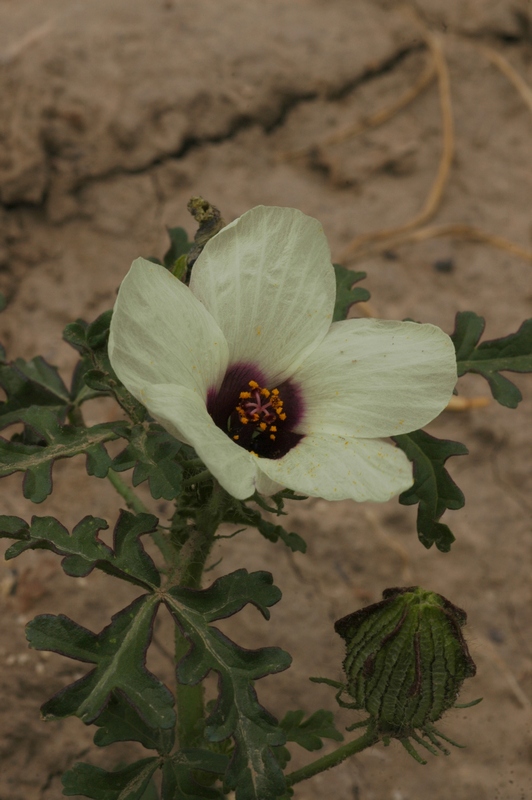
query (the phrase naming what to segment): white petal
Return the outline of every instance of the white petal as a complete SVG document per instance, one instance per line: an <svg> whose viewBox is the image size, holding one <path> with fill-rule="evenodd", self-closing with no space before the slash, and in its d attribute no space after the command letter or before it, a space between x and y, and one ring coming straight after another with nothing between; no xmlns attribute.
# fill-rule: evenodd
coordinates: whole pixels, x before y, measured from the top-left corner
<svg viewBox="0 0 532 800"><path fill-rule="evenodd" d="M209 241L193 268L190 288L216 320L229 343L231 365L240 362L257 363L272 385L285 379L319 344L329 328L335 303L335 279L327 241L319 222L294 209L260 206L249 211L224 229Z"/></svg>
<svg viewBox="0 0 532 800"><path fill-rule="evenodd" d="M205 399L208 388L218 386L223 378L228 362L228 347L224 336L213 318L187 287L162 267L138 257L133 263L120 288L113 312L109 344L109 354L111 363L119 378L133 395L138 398L139 387L152 383L173 383L189 387Z"/></svg>
<svg viewBox="0 0 532 800"><path fill-rule="evenodd" d="M384 502L413 485L412 465L402 451L386 442L372 439L348 439L338 436L312 434L307 436L283 458L276 460L259 458L259 468L271 478L297 492L330 500L352 499L358 502L367 501Z"/></svg>
<svg viewBox="0 0 532 800"><path fill-rule="evenodd" d="M303 418L297 429L300 433L318 432L365 438L385 437L418 429L436 417L447 405L457 380L455 349L450 338L434 325L405 322L355 319L333 324L324 340L293 376L293 380L300 385L305 405Z"/></svg>
<svg viewBox="0 0 532 800"><path fill-rule="evenodd" d="M258 465L259 466L256 487L257 491L262 495L269 497L285 488L285 486L270 479L265 473L260 470L260 464L261 460L259 460Z"/></svg>
<svg viewBox="0 0 532 800"><path fill-rule="evenodd" d="M231 441L227 435L215 425L207 411L204 403L197 394L187 388L173 385L147 385L141 391L141 401L148 409L151 415L165 427L172 435L191 444L202 461L226 491L238 499L245 499L254 494L258 475L257 458Z"/></svg>

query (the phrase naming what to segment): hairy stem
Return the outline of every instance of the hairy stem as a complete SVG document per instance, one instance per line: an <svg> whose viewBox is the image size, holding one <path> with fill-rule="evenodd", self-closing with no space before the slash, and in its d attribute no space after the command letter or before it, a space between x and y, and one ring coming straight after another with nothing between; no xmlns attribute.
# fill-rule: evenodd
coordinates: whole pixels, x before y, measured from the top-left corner
<svg viewBox="0 0 532 800"><path fill-rule="evenodd" d="M351 756L375 744L379 741L379 737L371 725L361 737L338 748L331 753L322 757L302 768L287 775L286 780L287 786L291 786L302 781L310 778L319 773L338 765Z"/></svg>
<svg viewBox="0 0 532 800"><path fill-rule="evenodd" d="M107 477L110 482L116 490L123 498L125 501L127 506L136 513L149 513L148 510L141 500L136 494L133 489L128 486L119 475L114 470L109 469Z"/></svg>
<svg viewBox="0 0 532 800"><path fill-rule="evenodd" d="M215 482L211 497L205 508L199 510L190 534L179 551L179 586L200 589L206 561L212 548L220 521L221 489ZM176 688L177 714L177 737L181 747L192 747L201 745L203 733L201 725L204 718L204 688L201 683L195 686L190 686L177 683ZM190 648L190 643L176 627L175 648L176 665Z"/></svg>
<svg viewBox="0 0 532 800"><path fill-rule="evenodd" d="M205 482L211 478L211 474L208 469L200 472L195 475L183 480L182 485L185 488L189 486Z"/></svg>

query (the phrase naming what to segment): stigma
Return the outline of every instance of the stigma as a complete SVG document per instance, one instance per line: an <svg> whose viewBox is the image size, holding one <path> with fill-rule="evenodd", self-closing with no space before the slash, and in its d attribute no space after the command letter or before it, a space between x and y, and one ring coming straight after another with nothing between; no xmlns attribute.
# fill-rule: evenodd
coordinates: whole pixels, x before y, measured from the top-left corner
<svg viewBox="0 0 532 800"><path fill-rule="evenodd" d="M275 441L277 432L277 422L283 422L288 418L284 408L284 403L278 388L270 389L261 386L255 379L248 382L249 389L240 392L238 404L235 409L239 422L230 418L230 428L234 422L239 431L231 435L237 443L240 438L240 426L249 426L247 438L254 438L266 433L271 441Z"/></svg>

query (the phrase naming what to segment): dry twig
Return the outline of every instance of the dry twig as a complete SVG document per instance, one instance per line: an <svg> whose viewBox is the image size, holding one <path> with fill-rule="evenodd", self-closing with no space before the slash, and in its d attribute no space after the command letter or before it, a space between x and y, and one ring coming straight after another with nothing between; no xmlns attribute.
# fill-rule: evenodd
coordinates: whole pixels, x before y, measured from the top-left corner
<svg viewBox="0 0 532 800"><path fill-rule="evenodd" d="M416 243L436 238L449 237L484 243L505 251L515 256L532 263L532 251L518 245L504 238L471 225L458 223L445 224L428 226L412 231L408 230L390 237L383 241L374 242L353 254L351 261L364 259L387 250L392 250L405 244Z"/></svg>
<svg viewBox="0 0 532 800"><path fill-rule="evenodd" d="M433 217L439 206L449 175L454 154L454 129L449 74L440 37L428 30L417 16L413 16L417 25L421 27L423 36L432 54L437 75L442 119L442 151L438 169L436 176L421 211L404 224L396 227L358 235L345 247L337 258L342 263L351 260L353 256L365 243L385 240L411 230L426 222Z"/></svg>
<svg viewBox="0 0 532 800"><path fill-rule="evenodd" d="M380 109L368 117L332 132L319 141L297 149L280 153L278 157L278 161L289 161L312 155L316 150L320 151L325 147L340 143L352 137L358 136L369 129L380 126L396 115L400 111L416 99L421 92L430 85L436 73L434 61L432 55L429 61L417 82L404 93L393 103Z"/></svg>
<svg viewBox="0 0 532 800"><path fill-rule="evenodd" d="M532 112L532 90L521 76L504 56L494 49L488 46L482 45L477 47L505 76L514 86L531 112Z"/></svg>
<svg viewBox="0 0 532 800"><path fill-rule="evenodd" d="M453 396L444 410L449 411L457 411L459 412L483 408L491 404L491 398L484 396L469 397L457 396Z"/></svg>

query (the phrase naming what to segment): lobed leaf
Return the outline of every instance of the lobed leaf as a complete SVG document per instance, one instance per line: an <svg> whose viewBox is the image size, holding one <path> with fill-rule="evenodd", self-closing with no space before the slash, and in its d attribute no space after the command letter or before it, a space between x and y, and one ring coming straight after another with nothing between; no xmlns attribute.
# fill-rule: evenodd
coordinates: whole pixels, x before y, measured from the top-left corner
<svg viewBox="0 0 532 800"><path fill-rule="evenodd" d="M344 267L338 264L333 264L335 272L336 284L336 300L333 315L333 322L346 319L351 306L359 302L367 302L370 298L370 293L367 289L359 287L354 287L354 285L366 277L366 272L355 272Z"/></svg>
<svg viewBox="0 0 532 800"><path fill-rule="evenodd" d="M182 444L156 423L133 426L129 438L129 445L112 461L112 468L118 472L134 468L132 480L134 487L147 480L153 499L173 500L181 491L182 473L182 467L175 459L176 454L182 449Z"/></svg>
<svg viewBox="0 0 532 800"><path fill-rule="evenodd" d="M104 446L105 442L116 439L125 434L126 426L121 422L99 424L88 428L81 428L60 424L55 413L49 408L33 406L23 412L23 420L38 436L39 444L28 444L16 441L10 441L0 438L0 478L18 471L24 472L23 492L25 497L36 503L42 502L52 491L52 469L54 461L61 458L68 458L82 453L86 453L88 474L100 477L106 477L111 461Z"/></svg>
<svg viewBox="0 0 532 800"><path fill-rule="evenodd" d="M98 538L98 532L108 528L107 521L87 515L76 525L71 534L53 517L33 517L30 525L16 517L0 516L0 537L18 539L6 552L6 560L12 559L28 549L47 549L63 556L62 566L66 574L76 577L84 577L96 568L148 589L160 586L160 575L152 560L145 551L139 540L142 535L152 532L157 527L157 518L149 514L135 514L121 510L113 535L113 550Z"/></svg>
<svg viewBox="0 0 532 800"><path fill-rule="evenodd" d="M108 310L102 314L90 324L81 319L67 325L63 332L63 339L83 355L83 365L81 371L81 376L88 390L101 394L108 394L113 396L131 419L136 423L142 422L146 417L146 410L126 389L119 380L110 363L107 350L107 346L112 310Z"/></svg>
<svg viewBox="0 0 532 800"><path fill-rule="evenodd" d="M160 729L148 725L135 709L118 694L113 694L104 710L93 723L100 729L94 734L94 742L98 747L103 747L119 741L136 741L142 744L147 750L155 750L161 754L166 755L171 751L175 741L175 728Z"/></svg>
<svg viewBox="0 0 532 800"><path fill-rule="evenodd" d="M232 498L224 514L224 521L234 524L255 527L263 537L274 543L280 540L293 552L300 552L305 553L307 545L304 539L296 533L286 531L281 525L272 523L264 519L259 511L251 508L243 502ZM277 508L269 508L258 495L252 499L264 509L278 514L282 514L283 501L282 497L277 497Z"/></svg>
<svg viewBox="0 0 532 800"><path fill-rule="evenodd" d="M38 650L52 650L73 659L94 664L95 668L79 680L63 689L43 705L41 711L45 719L58 719L75 715L86 724L90 724L100 716L113 695L119 692L150 727L167 729L174 725L173 697L168 690L145 666L145 655L151 639L153 621L159 602L158 597L144 595L112 617L112 622L98 635L80 626L64 615L39 615L26 626L26 636L31 647Z"/></svg>
<svg viewBox="0 0 532 800"><path fill-rule="evenodd" d="M488 381L494 399L502 405L515 409L523 397L520 390L509 380L501 375L500 372L508 371L521 373L532 372L532 318L524 321L517 332L501 338L479 342L485 327L485 319L472 312L459 312L456 316L455 329L451 337L455 345L458 373L459 377L469 372L480 374Z"/></svg>
<svg viewBox="0 0 532 800"><path fill-rule="evenodd" d="M343 741L343 736L337 729L334 723L334 715L330 710L319 709L305 719L305 712L301 710L287 712L280 725L285 733L288 742L294 742L310 752L323 748L323 739L331 739L335 741Z"/></svg>
<svg viewBox="0 0 532 800"><path fill-rule="evenodd" d="M153 775L159 766L159 760L155 757L143 759L117 771L109 772L89 764L79 763L62 775L63 794L67 796L76 795L91 798L95 800L141 800Z"/></svg>
<svg viewBox="0 0 532 800"><path fill-rule="evenodd" d="M404 505L419 504L417 519L417 528L419 539L426 548L430 548L434 543L441 552L448 552L455 538L448 526L438 521L446 509L454 510L463 507L465 500L462 492L452 479L444 466L449 457L468 454L467 447L460 443L448 440L440 440L428 434L423 430L391 437L414 464L414 485L400 495L399 502Z"/></svg>
<svg viewBox="0 0 532 800"><path fill-rule="evenodd" d="M199 783L198 771L213 773L222 777L225 772L229 761L228 756L206 750L194 749L184 749L165 760L162 770L162 779L161 800L212 800L223 800L227 796L221 790Z"/></svg>
<svg viewBox="0 0 532 800"><path fill-rule="evenodd" d="M267 619L268 608L279 600L280 592L272 583L271 574L262 572L248 574L247 570L239 570L218 580L206 590L198 591L177 587L170 590L164 598L169 610L186 637L191 643L191 648L177 666L178 681L187 685L197 685L212 669L219 675L219 694L217 704L206 721L205 735L211 741L221 741L232 736L236 742L232 758L225 776L226 789L236 789L236 800L262 800L266 797L277 797L285 792L284 777L270 748L284 744L285 737L276 720L259 704L254 688L254 680L286 669L291 663L290 656L278 648L269 647L251 651L241 648L208 623L235 613L247 603L253 603Z"/></svg>
<svg viewBox="0 0 532 800"><path fill-rule="evenodd" d="M323 748L323 738L328 738L337 741L343 741L343 735L336 729L332 712L321 709L312 714L305 720L305 712L301 710L287 712L280 725L285 734L287 742L295 742L308 751L313 751ZM283 770L291 759L291 754L287 747L281 746L274 749L275 756Z"/></svg>
<svg viewBox="0 0 532 800"><path fill-rule="evenodd" d="M6 394L6 400L0 403L0 428L4 428L16 422L23 420L23 412L32 406L45 407L64 417L70 402L70 394L59 374L57 368L49 364L42 357L38 356L27 362L20 358L11 363L0 364L0 385Z"/></svg>

